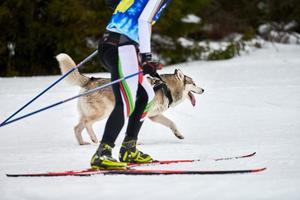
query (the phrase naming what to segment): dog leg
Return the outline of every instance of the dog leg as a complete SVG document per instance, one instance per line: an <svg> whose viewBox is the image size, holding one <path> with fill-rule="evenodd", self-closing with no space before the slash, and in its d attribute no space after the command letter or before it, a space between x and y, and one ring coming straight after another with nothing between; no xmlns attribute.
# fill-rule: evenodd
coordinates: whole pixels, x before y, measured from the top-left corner
<svg viewBox="0 0 300 200"><path fill-rule="evenodd" d="M92 126L94 122L89 122L85 123L85 126L88 133L90 137L93 142L93 143L97 143L99 142L96 135L95 134L93 129Z"/></svg>
<svg viewBox="0 0 300 200"><path fill-rule="evenodd" d="M80 121L74 128L74 132L77 140L80 145L85 145L90 144L90 143L83 141L82 134L81 134L84 128L84 125L82 121Z"/></svg>
<svg viewBox="0 0 300 200"><path fill-rule="evenodd" d="M174 122L169 119L163 115L161 114L151 117L148 117L153 121L159 123L171 129L175 136L180 139L184 139L183 135L181 135L181 134L177 128Z"/></svg>

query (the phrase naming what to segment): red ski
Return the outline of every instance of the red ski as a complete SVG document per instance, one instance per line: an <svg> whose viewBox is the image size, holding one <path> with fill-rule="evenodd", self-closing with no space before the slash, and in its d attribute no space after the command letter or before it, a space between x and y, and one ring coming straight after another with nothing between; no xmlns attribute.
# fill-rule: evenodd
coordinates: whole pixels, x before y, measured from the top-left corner
<svg viewBox="0 0 300 200"><path fill-rule="evenodd" d="M58 172L35 173L19 174L7 174L7 176L11 177L32 176L32 177L37 176L89 176L89 175L105 171L106 174L113 173L118 173L120 174L125 172L126 171L133 170L132 168L141 166L162 165L168 164L183 163L190 163L195 162L204 161L204 159L186 159L184 160L164 160L154 161L150 163L136 164L129 164L129 168L128 169L119 171L113 170L107 171L109 170L96 171L90 168L85 169L81 170L73 170ZM208 160L218 161L225 160L229 160L247 158L254 156L257 153L255 152L252 153L239 156L227 157L218 158L210 159L205 159ZM179 171L167 171L169 172L164 171L163 174L170 172L179 174ZM212 173L216 174L220 174L222 172L224 173L226 171L218 171ZM203 173L208 174L209 172L198 171L197 173ZM189 171L185 174L189 174L193 173L193 171ZM151 170L151 173L156 173L156 171ZM134 173L138 173L140 172L135 170ZM249 172L241 172L244 173L251 173ZM229 173L233 173L232 171ZM144 171L145 173L145 170L141 170ZM246 170L241 170L244 171Z"/></svg>
<svg viewBox="0 0 300 200"><path fill-rule="evenodd" d="M183 163L188 163L204 161L204 159L185 159L181 160L157 160L149 163L145 163L139 164L141 163L134 163L128 165L131 167L141 166L164 165L168 164ZM256 152L253 152L253 153L242 155L241 156L225 157L220 158L206 159L207 160L217 161L230 160L246 158L252 157L252 156L256 155Z"/></svg>
<svg viewBox="0 0 300 200"><path fill-rule="evenodd" d="M255 169L235 170L192 170L194 171L186 170L149 170L135 169L113 170L97 170L86 172L81 172L77 173L73 171L67 172L55 172L44 173L22 174L7 174L8 177L49 177L70 176L81 176L104 175L213 175L232 174L236 174L255 173L264 171L267 168L253 168Z"/></svg>

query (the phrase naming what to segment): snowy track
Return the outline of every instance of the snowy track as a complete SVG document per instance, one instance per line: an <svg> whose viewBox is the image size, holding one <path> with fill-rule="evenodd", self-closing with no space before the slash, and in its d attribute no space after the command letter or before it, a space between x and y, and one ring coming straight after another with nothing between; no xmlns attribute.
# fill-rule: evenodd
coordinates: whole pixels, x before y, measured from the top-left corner
<svg viewBox="0 0 300 200"><path fill-rule="evenodd" d="M278 50L271 45L264 48L231 60L214 62L195 62L179 65L183 72L194 78L198 85L205 89L205 93L197 98L197 104L194 109L187 101L166 113L176 123L186 139L177 140L168 129L147 120L142 129L140 140L143 144L140 149L150 154L157 159L174 159L211 158L236 155L256 151L257 155L251 159L235 160L216 162L208 161L190 164L180 164L154 167L164 169L218 170L257 167L268 167L267 171L257 174L235 175L195 176L167 176L144 177L110 176L43 178L6 178L5 173L57 171L69 169L79 169L88 167L90 158L98 145L78 146L73 133L73 127L77 121L76 101L74 101L16 123L0 128L0 189L1 199L52 199L130 199L216 199L251 199L293 200L300 199L300 55L300 46L288 45L276 45ZM16 78L0 78L0 122L58 77L50 77ZM79 88L60 84L23 112L27 112L77 94ZM97 123L94 127L100 139L105 121ZM116 157L123 134L121 133L114 152ZM175 67L165 68L164 73L173 73ZM94 76L107 76L107 74L97 74Z"/></svg>

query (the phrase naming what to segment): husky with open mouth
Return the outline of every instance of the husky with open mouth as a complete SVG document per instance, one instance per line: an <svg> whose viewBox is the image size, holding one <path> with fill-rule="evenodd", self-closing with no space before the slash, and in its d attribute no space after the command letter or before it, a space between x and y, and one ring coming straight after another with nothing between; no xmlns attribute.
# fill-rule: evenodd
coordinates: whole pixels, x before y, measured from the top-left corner
<svg viewBox="0 0 300 200"><path fill-rule="evenodd" d="M177 105L186 99L190 100L193 106L197 103L193 94L201 94L205 91L195 84L192 78L183 74L180 70L176 69L173 74L161 74L162 81L156 78L148 77L148 79L153 86L155 91L155 96L154 101L148 113L148 117L153 121L161 124L171 129L175 136L180 139L184 138L178 129L175 123L165 116L161 114L169 108ZM106 87L106 88L85 96L79 98L77 105L80 117L79 122L74 128L75 135L77 140L80 145L91 144L84 141L82 137L82 133L83 129L86 129L91 139L95 143L99 143L92 127L94 123L103 119L107 118L112 111L115 103L113 92L111 87ZM66 77L66 81L72 85L76 85L81 87L80 93L90 90L110 82L110 78L100 78L88 77L82 74L77 70L76 70ZM56 58L62 73L64 74L76 65L72 58L66 54L59 54Z"/></svg>

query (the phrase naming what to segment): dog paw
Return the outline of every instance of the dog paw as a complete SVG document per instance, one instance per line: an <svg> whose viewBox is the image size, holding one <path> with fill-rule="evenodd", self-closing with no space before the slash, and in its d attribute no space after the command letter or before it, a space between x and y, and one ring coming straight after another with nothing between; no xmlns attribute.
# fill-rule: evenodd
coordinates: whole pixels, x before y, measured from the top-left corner
<svg viewBox="0 0 300 200"><path fill-rule="evenodd" d="M180 139L184 139L184 136L179 133L174 133L177 138Z"/></svg>
<svg viewBox="0 0 300 200"><path fill-rule="evenodd" d="M80 145L90 145L90 143L88 142L81 142Z"/></svg>
<svg viewBox="0 0 300 200"><path fill-rule="evenodd" d="M98 144L99 143L98 139L94 139L96 138L92 139L92 141L94 144Z"/></svg>
<svg viewBox="0 0 300 200"><path fill-rule="evenodd" d="M184 136L180 135L176 135L177 138L180 139L184 139Z"/></svg>

